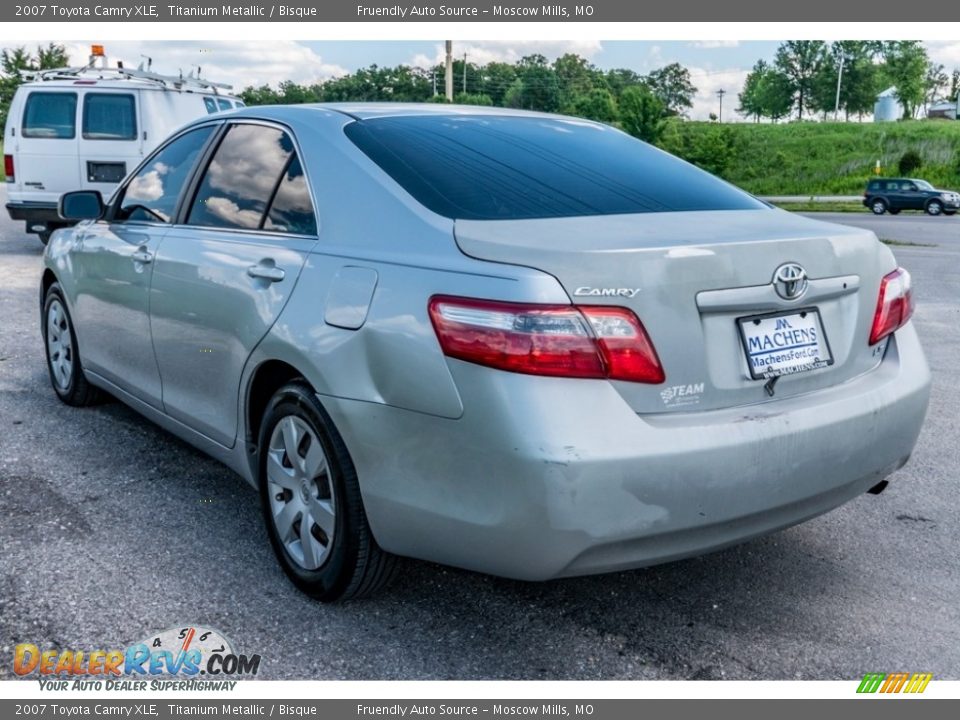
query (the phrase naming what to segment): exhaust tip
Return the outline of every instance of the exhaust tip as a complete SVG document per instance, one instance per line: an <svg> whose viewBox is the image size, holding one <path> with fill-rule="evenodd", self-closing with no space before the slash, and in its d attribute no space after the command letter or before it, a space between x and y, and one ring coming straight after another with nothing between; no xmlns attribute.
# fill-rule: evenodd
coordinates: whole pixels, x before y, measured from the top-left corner
<svg viewBox="0 0 960 720"><path fill-rule="evenodd" d="M884 479L872 487L867 491L869 494L878 495L882 493L886 489L889 484L888 480Z"/></svg>

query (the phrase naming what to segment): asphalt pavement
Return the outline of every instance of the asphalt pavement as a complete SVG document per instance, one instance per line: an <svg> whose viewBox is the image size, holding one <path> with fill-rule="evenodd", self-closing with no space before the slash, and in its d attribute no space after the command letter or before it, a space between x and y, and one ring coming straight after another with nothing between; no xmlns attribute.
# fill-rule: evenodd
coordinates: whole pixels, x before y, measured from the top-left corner
<svg viewBox="0 0 960 720"><path fill-rule="evenodd" d="M885 238L935 246L899 245L892 249L916 279L917 323L935 377L931 410L914 457L881 496L864 496L812 522L716 554L638 571L534 584L504 580L414 561L405 562L398 581L375 599L329 606L311 601L290 586L272 557L253 490L230 472L115 401L87 410L61 405L49 386L38 323L39 242L5 217L0 220L0 676L9 679L15 643L77 649L120 648L157 630L196 623L218 628L243 652L262 654L262 679L857 679L866 672L927 671L939 679L960 679L960 527L957 506L960 435L960 219L830 214L830 220L866 225Z"/></svg>

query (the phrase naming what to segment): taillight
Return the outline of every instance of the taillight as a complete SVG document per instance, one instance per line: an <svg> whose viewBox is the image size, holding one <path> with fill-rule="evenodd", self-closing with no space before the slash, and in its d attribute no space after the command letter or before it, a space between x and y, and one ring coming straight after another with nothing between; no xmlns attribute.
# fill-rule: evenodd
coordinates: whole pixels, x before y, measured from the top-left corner
<svg viewBox="0 0 960 720"><path fill-rule="evenodd" d="M7 182L14 182L14 159L13 155L5 154L4 157L4 170Z"/></svg>
<svg viewBox="0 0 960 720"><path fill-rule="evenodd" d="M869 344L873 345L886 337L904 325L912 316L914 309L911 284L911 277L908 271L902 268L898 268L882 278L876 310L870 336Z"/></svg>
<svg viewBox="0 0 960 720"><path fill-rule="evenodd" d="M581 378L604 378L656 384L664 381L664 372L650 339L636 315L628 309L617 307L523 304L436 295L429 302L429 313L443 351L447 356L508 371L529 374Z"/></svg>

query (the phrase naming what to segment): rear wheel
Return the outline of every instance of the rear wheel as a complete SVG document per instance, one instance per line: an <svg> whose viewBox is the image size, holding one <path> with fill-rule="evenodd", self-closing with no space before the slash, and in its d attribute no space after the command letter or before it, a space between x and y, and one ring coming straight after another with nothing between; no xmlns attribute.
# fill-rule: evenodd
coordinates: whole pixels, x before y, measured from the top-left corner
<svg viewBox="0 0 960 720"><path fill-rule="evenodd" d="M66 404L74 406L85 406L93 404L100 399L100 392L88 382L85 376L79 354L76 336L59 283L53 283L48 290L45 299L41 323L45 345L48 369L52 385L59 398Z"/></svg>
<svg viewBox="0 0 960 720"><path fill-rule="evenodd" d="M944 209L943 204L940 200L932 199L927 204L925 209L928 214L932 216L937 216L942 214Z"/></svg>
<svg viewBox="0 0 960 720"><path fill-rule="evenodd" d="M363 507L355 468L341 437L311 389L303 383L295 382L281 388L272 398L266 411L260 434L259 481L264 519L273 549L288 577L305 593L321 601L345 600L370 595L388 583L396 566L396 558L381 549L372 536Z"/></svg>
<svg viewBox="0 0 960 720"><path fill-rule="evenodd" d="M952 216L956 214L958 212L955 210L945 210L944 209L943 214L947 216Z"/></svg>
<svg viewBox="0 0 960 720"><path fill-rule="evenodd" d="M886 201L880 198L878 198L871 201L870 207L873 214L878 215L882 215L887 211L888 207Z"/></svg>

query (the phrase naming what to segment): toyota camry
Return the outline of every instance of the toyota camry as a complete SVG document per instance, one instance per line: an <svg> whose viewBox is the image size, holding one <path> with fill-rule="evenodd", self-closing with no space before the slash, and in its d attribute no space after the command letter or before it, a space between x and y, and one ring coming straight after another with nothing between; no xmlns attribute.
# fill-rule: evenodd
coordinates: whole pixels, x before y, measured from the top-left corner
<svg viewBox="0 0 960 720"><path fill-rule="evenodd" d="M161 145L105 201L97 192L77 191L61 197L59 213L76 226L56 231L45 253L41 292L42 330L53 389L67 405L90 405L105 391L230 467L258 489L268 535L284 572L305 592L324 601L367 595L387 582L402 555L508 577L535 580L622 570L694 556L802 522L874 490L911 455L928 405L929 373L913 324L911 277L871 232L787 214L611 126L574 118L491 108L358 104L251 108L190 123Z"/></svg>

